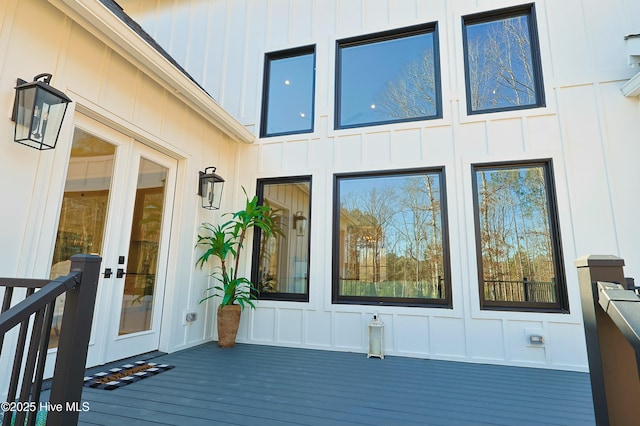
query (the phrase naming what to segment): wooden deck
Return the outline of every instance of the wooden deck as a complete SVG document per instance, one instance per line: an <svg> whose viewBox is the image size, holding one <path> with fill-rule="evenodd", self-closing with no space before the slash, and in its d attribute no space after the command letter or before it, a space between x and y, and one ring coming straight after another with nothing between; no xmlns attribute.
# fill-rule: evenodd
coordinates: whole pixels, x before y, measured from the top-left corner
<svg viewBox="0 0 640 426"><path fill-rule="evenodd" d="M80 414L81 425L239 425L342 425L346 424L389 425L595 425L588 374L583 373L393 357L368 359L362 354L252 345L238 345L232 349L220 349L213 343L158 357L154 361L175 365L174 369L115 390L84 389L83 402L89 402L89 411Z"/></svg>

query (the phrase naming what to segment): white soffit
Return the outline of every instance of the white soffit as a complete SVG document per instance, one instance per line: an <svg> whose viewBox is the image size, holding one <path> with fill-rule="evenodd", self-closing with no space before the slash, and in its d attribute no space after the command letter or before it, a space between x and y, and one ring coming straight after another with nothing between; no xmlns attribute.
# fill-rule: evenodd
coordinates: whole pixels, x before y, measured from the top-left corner
<svg viewBox="0 0 640 426"><path fill-rule="evenodd" d="M97 37L138 67L146 74L171 91L177 96L205 118L232 138L245 143L253 143L256 137L196 84L159 53L100 2L95 0L47 0L88 31Z"/></svg>

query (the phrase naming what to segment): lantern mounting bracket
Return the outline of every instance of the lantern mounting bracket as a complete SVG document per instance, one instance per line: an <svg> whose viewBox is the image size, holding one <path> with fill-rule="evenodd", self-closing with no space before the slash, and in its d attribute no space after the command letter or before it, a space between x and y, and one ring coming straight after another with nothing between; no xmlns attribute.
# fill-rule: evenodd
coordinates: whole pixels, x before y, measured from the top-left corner
<svg viewBox="0 0 640 426"><path fill-rule="evenodd" d="M11 119L14 123L16 120L18 108L18 101L16 96L14 99L14 101ZM24 80L19 78L17 80L16 86L19 86L24 84L28 82Z"/></svg>

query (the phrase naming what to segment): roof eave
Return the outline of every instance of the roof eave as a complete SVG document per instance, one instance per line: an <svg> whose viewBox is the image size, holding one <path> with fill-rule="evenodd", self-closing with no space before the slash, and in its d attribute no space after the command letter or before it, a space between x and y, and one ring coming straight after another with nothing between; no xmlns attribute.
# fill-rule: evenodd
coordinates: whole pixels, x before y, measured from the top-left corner
<svg viewBox="0 0 640 426"><path fill-rule="evenodd" d="M152 47L101 3L95 0L47 0L88 31L103 41L110 47L122 55L149 76L186 103L206 119L233 139L246 143L252 143L256 140L254 134L224 109L201 88Z"/></svg>

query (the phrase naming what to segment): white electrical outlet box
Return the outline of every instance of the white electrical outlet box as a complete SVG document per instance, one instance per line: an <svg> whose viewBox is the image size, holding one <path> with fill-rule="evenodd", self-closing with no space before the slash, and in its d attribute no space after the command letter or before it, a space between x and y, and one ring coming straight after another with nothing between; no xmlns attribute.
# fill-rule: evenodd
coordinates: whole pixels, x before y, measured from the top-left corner
<svg viewBox="0 0 640 426"><path fill-rule="evenodd" d="M545 345L545 335L543 329L525 329L524 331L526 339L526 345L534 347L541 347Z"/></svg>
<svg viewBox="0 0 640 426"><path fill-rule="evenodd" d="M191 323L195 321L196 321L197 315L195 312L186 312L185 315L185 323Z"/></svg>

